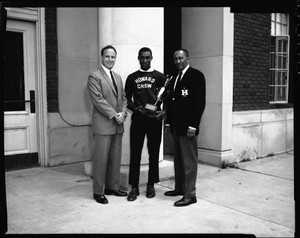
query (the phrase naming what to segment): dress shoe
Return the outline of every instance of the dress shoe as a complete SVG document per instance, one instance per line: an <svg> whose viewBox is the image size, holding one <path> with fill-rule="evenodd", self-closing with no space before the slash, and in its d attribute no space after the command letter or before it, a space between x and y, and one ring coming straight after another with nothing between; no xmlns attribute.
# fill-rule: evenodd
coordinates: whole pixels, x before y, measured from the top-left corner
<svg viewBox="0 0 300 238"><path fill-rule="evenodd" d="M104 195L100 195L94 194L94 199L99 203L103 204L107 204L108 202L108 201Z"/></svg>
<svg viewBox="0 0 300 238"><path fill-rule="evenodd" d="M113 195L121 197L127 196L127 193L123 191L119 190L115 190L105 189L104 192L105 195Z"/></svg>
<svg viewBox="0 0 300 238"><path fill-rule="evenodd" d="M138 195L139 195L139 189L137 188L132 188L132 189L127 198L128 201L135 201L136 200Z"/></svg>
<svg viewBox="0 0 300 238"><path fill-rule="evenodd" d="M183 195L183 192L179 190L175 190L177 189L174 190L165 192L164 194L167 196L174 196Z"/></svg>
<svg viewBox="0 0 300 238"><path fill-rule="evenodd" d="M174 205L178 207L183 206L187 206L191 204L196 203L197 201L196 197L186 198L183 197L182 199L174 203Z"/></svg>
<svg viewBox="0 0 300 238"><path fill-rule="evenodd" d="M152 198L155 197L156 193L155 195L155 191L154 186L147 185L146 197L148 198Z"/></svg>

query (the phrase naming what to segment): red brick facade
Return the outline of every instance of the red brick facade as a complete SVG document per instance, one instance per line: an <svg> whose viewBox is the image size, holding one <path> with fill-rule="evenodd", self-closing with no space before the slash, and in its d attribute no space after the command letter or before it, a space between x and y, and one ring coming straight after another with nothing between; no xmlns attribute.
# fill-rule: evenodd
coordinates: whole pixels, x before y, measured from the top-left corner
<svg viewBox="0 0 300 238"><path fill-rule="evenodd" d="M57 13L56 8L45 8L45 19L46 51L46 66L47 88L47 98L48 112L59 112L58 99L58 63L57 28Z"/></svg>
<svg viewBox="0 0 300 238"><path fill-rule="evenodd" d="M269 107L269 84L270 52L270 41L271 19L271 13L234 13L234 67L233 90L233 111L257 110L268 109Z"/></svg>

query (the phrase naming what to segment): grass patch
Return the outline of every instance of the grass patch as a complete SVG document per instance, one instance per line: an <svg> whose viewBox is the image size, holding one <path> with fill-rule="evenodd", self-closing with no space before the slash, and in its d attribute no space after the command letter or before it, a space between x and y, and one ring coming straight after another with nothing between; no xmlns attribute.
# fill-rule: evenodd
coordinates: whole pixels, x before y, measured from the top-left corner
<svg viewBox="0 0 300 238"><path fill-rule="evenodd" d="M221 168L224 169L228 167L231 168L239 168L238 163L234 161L235 162L230 162L226 160L224 160L223 162L222 160Z"/></svg>
<svg viewBox="0 0 300 238"><path fill-rule="evenodd" d="M231 168L239 168L239 165L238 164L242 162L252 161L251 160L250 158L245 158L241 160L242 161L236 162L237 161L230 162L226 160L222 161L221 168L224 169L228 167Z"/></svg>

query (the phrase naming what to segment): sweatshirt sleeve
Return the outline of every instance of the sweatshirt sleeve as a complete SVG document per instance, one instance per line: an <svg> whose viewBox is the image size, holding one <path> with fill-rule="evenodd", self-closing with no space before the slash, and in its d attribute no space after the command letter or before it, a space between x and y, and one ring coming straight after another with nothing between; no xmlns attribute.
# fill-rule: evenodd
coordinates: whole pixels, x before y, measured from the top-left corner
<svg viewBox="0 0 300 238"><path fill-rule="evenodd" d="M136 107L132 100L134 91L133 86L132 80L131 80L130 76L128 76L125 84L125 90L127 102L127 108L133 111L137 110L136 109Z"/></svg>

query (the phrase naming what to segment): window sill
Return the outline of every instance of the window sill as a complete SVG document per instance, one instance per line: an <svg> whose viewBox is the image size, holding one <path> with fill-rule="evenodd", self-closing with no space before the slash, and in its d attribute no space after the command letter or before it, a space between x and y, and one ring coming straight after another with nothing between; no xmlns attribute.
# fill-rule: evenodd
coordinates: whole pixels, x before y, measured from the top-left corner
<svg viewBox="0 0 300 238"><path fill-rule="evenodd" d="M285 108L294 108L294 104L292 103L278 103L274 102L276 103L270 103L270 109Z"/></svg>

